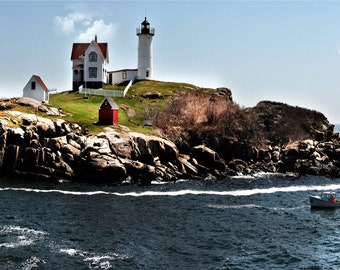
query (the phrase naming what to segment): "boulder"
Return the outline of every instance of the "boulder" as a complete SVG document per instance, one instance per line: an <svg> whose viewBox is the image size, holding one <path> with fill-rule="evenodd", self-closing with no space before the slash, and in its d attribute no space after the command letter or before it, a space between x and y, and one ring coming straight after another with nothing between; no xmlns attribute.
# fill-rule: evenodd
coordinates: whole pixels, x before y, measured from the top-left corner
<svg viewBox="0 0 340 270"><path fill-rule="evenodd" d="M258 160L261 161L267 161L267 162L271 160L272 160L272 155L270 150L268 149L259 149L258 154Z"/></svg>
<svg viewBox="0 0 340 270"><path fill-rule="evenodd" d="M54 171L54 169L53 168L41 165L35 165L32 171L33 172L38 174L39 175L43 175L47 177L51 177L53 175Z"/></svg>
<svg viewBox="0 0 340 270"><path fill-rule="evenodd" d="M135 132L129 132L129 135L136 144L138 148L139 158L149 164L152 164L155 157L159 157L162 163L164 164L168 162L176 162L179 154L179 152L175 144L168 140L158 137L150 135L147 135Z"/></svg>
<svg viewBox="0 0 340 270"><path fill-rule="evenodd" d="M133 141L136 143L138 151L138 155L137 159L141 161L146 163L151 164L153 163L154 157L152 154L150 147L149 149L148 141L149 143L147 136L134 136L135 134L133 133Z"/></svg>
<svg viewBox="0 0 340 270"><path fill-rule="evenodd" d="M65 162L61 160L61 161L54 164L54 169L59 171L64 172L70 175L73 175L74 173L73 169Z"/></svg>
<svg viewBox="0 0 340 270"><path fill-rule="evenodd" d="M20 146L23 143L24 139L25 132L22 128L18 127L14 127L12 128L8 128L7 131L7 143L8 145L12 144Z"/></svg>
<svg viewBox="0 0 340 270"><path fill-rule="evenodd" d="M0 173L3 166L5 153L6 148L7 134L6 130L1 128L0 129Z"/></svg>
<svg viewBox="0 0 340 270"><path fill-rule="evenodd" d="M315 135L314 133L315 140L320 142L325 140L326 136L324 132L320 130L315 130Z"/></svg>
<svg viewBox="0 0 340 270"><path fill-rule="evenodd" d="M40 153L41 149L39 148L37 148L27 147L22 155L22 165L24 170L27 171L31 171L34 166L38 165L39 161Z"/></svg>
<svg viewBox="0 0 340 270"><path fill-rule="evenodd" d="M39 111L45 113L46 115L53 116L60 116L60 112L59 109L45 105L40 105L38 108Z"/></svg>
<svg viewBox="0 0 340 270"><path fill-rule="evenodd" d="M136 116L136 111L132 108L129 107L124 104L123 105L122 103L121 108L129 117L133 117Z"/></svg>
<svg viewBox="0 0 340 270"><path fill-rule="evenodd" d="M95 183L101 183L114 184L120 183L126 179L127 175L126 170L123 164L116 159L112 157L105 156L107 157L101 156L92 157L87 160L84 167L77 171L77 176L78 180L90 182Z"/></svg>
<svg viewBox="0 0 340 270"><path fill-rule="evenodd" d="M71 130L70 126L66 121L61 119L57 119L54 123L57 136L64 136L69 133L71 132Z"/></svg>
<svg viewBox="0 0 340 270"><path fill-rule="evenodd" d="M22 114L20 118L21 118L22 124L25 126L36 125L37 121L37 116L34 114Z"/></svg>
<svg viewBox="0 0 340 270"><path fill-rule="evenodd" d="M69 145L77 149L77 150L81 150L82 149L81 145L74 140L69 138L67 138L68 145Z"/></svg>
<svg viewBox="0 0 340 270"><path fill-rule="evenodd" d="M223 87L219 87L221 88L217 88L215 93L216 95L225 97L227 100L231 101L233 100L232 96L232 92L229 88Z"/></svg>
<svg viewBox="0 0 340 270"><path fill-rule="evenodd" d="M6 149L3 162L3 167L2 167L4 174L9 173L13 170L15 169L18 160L20 147L17 145L15 145L11 144L13 145L8 145Z"/></svg>
<svg viewBox="0 0 340 270"><path fill-rule="evenodd" d="M42 105L41 101L39 101L35 99L28 97L21 97L16 100L16 103L22 106L32 107L34 109L38 110L38 107Z"/></svg>
<svg viewBox="0 0 340 270"><path fill-rule="evenodd" d="M196 146L191 149L191 156L197 160L199 164L200 164L206 167L216 169L221 171L225 171L225 164L224 162L215 151L203 145L198 145L200 146Z"/></svg>
<svg viewBox="0 0 340 270"><path fill-rule="evenodd" d="M151 181L156 179L156 171L155 167L148 165L138 161L134 161L126 159L123 159L122 162L124 165L126 169L127 175L131 177L132 178L134 182L141 184L151 183Z"/></svg>
<svg viewBox="0 0 340 270"><path fill-rule="evenodd" d="M1 99L0 102L0 110L8 110L12 109L15 105L10 99Z"/></svg>
<svg viewBox="0 0 340 270"><path fill-rule="evenodd" d="M197 175L198 173L198 169L193 165L186 159L182 157L179 157L178 160L183 167L183 173L185 173L189 175Z"/></svg>
<svg viewBox="0 0 340 270"><path fill-rule="evenodd" d="M240 159L234 159L228 163L228 166L231 171L232 169L234 175L242 174L246 174L247 172L248 164L244 161Z"/></svg>
<svg viewBox="0 0 340 270"><path fill-rule="evenodd" d="M73 159L75 157L80 157L81 155L81 150L75 147L71 144L65 144L62 148L63 153L72 155Z"/></svg>
<svg viewBox="0 0 340 270"><path fill-rule="evenodd" d="M60 161L58 155L49 148L43 146L41 156L42 162L40 162L46 165L51 166L55 163Z"/></svg>
<svg viewBox="0 0 340 270"><path fill-rule="evenodd" d="M161 96L162 96L160 92L154 91L152 92L147 92L141 95L143 98L154 99L161 98Z"/></svg>
<svg viewBox="0 0 340 270"><path fill-rule="evenodd" d="M44 145L44 147L50 148L53 152L60 151L67 143L66 135L61 137L49 138L45 138Z"/></svg>
<svg viewBox="0 0 340 270"><path fill-rule="evenodd" d="M38 120L36 126L38 133L42 135L41 136L50 138L52 137L56 137L56 131L55 126L52 120L46 118L38 117Z"/></svg>
<svg viewBox="0 0 340 270"><path fill-rule="evenodd" d="M106 137L108 141L113 152L114 153L118 156L123 158L134 159L138 156L139 151L138 151L136 143L129 137L129 135L123 133L119 134L115 131L111 131L106 133Z"/></svg>
<svg viewBox="0 0 340 270"><path fill-rule="evenodd" d="M280 151L275 150L275 151L272 152L271 157L273 162L277 162L280 161L280 155L281 157Z"/></svg>

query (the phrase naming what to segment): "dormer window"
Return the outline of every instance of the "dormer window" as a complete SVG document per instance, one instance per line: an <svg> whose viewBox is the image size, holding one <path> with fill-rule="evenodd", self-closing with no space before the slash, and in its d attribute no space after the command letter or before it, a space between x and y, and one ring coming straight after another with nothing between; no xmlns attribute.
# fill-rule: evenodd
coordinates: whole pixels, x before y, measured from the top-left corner
<svg viewBox="0 0 340 270"><path fill-rule="evenodd" d="M89 54L89 62L97 62L97 53L93 51Z"/></svg>

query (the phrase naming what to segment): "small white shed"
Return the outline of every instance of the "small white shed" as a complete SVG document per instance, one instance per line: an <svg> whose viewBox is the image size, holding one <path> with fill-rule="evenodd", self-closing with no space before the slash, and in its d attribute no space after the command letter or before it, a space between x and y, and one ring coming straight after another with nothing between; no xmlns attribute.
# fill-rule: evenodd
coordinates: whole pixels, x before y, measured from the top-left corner
<svg viewBox="0 0 340 270"><path fill-rule="evenodd" d="M47 87L40 77L41 76L35 75L33 75L30 79L26 85L23 90L23 97L28 97L41 101L48 103L49 101L49 91Z"/></svg>

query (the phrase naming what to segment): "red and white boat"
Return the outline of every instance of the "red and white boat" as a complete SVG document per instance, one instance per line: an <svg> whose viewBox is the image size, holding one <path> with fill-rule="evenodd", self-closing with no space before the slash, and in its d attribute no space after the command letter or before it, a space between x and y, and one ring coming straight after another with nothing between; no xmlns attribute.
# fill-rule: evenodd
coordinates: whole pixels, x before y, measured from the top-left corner
<svg viewBox="0 0 340 270"><path fill-rule="evenodd" d="M333 208L340 207L340 200L337 200L336 197L336 192L324 192L319 195L320 196L310 195L310 206L316 208Z"/></svg>

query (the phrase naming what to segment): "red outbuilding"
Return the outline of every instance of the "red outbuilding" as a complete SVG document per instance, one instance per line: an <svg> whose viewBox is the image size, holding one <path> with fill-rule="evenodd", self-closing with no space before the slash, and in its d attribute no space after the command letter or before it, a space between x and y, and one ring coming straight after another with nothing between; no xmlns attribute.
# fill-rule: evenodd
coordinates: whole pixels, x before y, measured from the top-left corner
<svg viewBox="0 0 340 270"><path fill-rule="evenodd" d="M107 125L118 124L118 119L119 109L117 105L112 98L108 97L105 97L99 107L99 124Z"/></svg>

